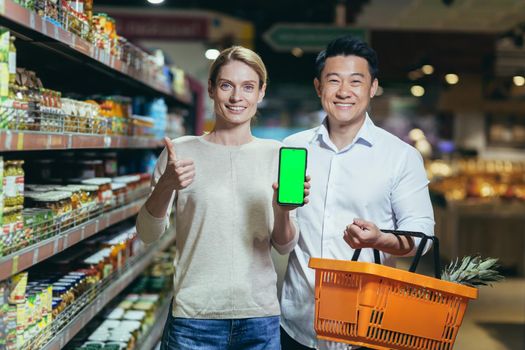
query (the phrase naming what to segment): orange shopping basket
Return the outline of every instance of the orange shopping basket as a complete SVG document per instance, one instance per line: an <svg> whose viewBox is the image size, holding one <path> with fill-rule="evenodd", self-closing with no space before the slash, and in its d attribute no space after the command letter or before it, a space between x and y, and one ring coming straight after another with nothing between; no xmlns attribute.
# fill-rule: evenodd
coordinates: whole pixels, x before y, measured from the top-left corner
<svg viewBox="0 0 525 350"><path fill-rule="evenodd" d="M316 270L315 299L315 316L314 327L318 338L377 349L414 350L451 350L464 315L469 299L477 299L477 289L456 283L440 280L439 242L437 238L417 232L382 230L384 232L423 238L408 272L394 268L380 265L379 252L374 250L376 264L357 261L361 249L356 250L351 261L311 258L308 266ZM434 263L436 278L414 273L428 239L433 240Z"/></svg>

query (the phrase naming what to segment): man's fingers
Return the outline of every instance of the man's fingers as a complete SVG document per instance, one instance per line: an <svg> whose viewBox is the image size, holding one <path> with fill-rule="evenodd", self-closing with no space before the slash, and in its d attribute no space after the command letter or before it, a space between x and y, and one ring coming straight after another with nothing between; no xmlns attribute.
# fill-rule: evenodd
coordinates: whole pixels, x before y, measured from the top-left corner
<svg viewBox="0 0 525 350"><path fill-rule="evenodd" d="M164 137L164 143L166 147L168 154L168 156L169 160L174 161L177 159L174 147L172 142L168 137Z"/></svg>
<svg viewBox="0 0 525 350"><path fill-rule="evenodd" d="M278 188L278 183L273 183L272 186L272 187L275 192Z"/></svg>

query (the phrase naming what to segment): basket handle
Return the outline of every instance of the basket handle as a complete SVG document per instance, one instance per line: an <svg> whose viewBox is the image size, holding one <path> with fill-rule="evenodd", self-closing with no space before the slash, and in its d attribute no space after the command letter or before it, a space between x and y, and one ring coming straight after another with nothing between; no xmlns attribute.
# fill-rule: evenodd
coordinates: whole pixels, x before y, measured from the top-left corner
<svg viewBox="0 0 525 350"><path fill-rule="evenodd" d="M433 241L434 265L434 273L436 278L441 279L441 268L439 250L439 242L438 238L434 236L430 236L420 232L407 231L393 230L387 230L381 229L382 232L387 233L391 233L398 236L400 235L421 238L421 242L419 245L411 265L409 269L410 272L415 272L421 258L424 249L429 239ZM376 264L381 264L380 258L379 251L373 248L374 254L374 260ZM352 258L352 261L357 261L361 252L361 248L359 248L354 251Z"/></svg>

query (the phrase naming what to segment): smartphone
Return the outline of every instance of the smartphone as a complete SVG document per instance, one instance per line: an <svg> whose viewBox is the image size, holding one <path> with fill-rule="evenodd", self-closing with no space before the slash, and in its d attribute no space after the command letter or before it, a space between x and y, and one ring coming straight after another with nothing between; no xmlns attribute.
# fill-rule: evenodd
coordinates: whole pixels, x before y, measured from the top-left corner
<svg viewBox="0 0 525 350"><path fill-rule="evenodd" d="M279 167L277 201L279 205L302 206L304 203L304 184L306 176L307 158L307 150L304 148L282 147L281 146L279 156Z"/></svg>

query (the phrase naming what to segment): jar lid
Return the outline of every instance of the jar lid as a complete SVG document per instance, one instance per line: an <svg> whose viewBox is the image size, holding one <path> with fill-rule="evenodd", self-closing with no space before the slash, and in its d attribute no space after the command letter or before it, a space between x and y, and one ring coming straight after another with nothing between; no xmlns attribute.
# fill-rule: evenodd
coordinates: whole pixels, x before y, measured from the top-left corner
<svg viewBox="0 0 525 350"><path fill-rule="evenodd" d="M112 182L111 185L111 189L114 191L126 188L126 184L122 183L118 183Z"/></svg>
<svg viewBox="0 0 525 350"><path fill-rule="evenodd" d="M99 178L94 178L83 180L82 179L82 184L93 185L97 185L99 186L111 183L111 179L110 178L98 177Z"/></svg>
<svg viewBox="0 0 525 350"><path fill-rule="evenodd" d="M94 191L98 191L99 187L98 185L94 185L82 184L83 185L79 185L80 189L80 190L85 191L93 192Z"/></svg>
<svg viewBox="0 0 525 350"><path fill-rule="evenodd" d="M124 176L114 177L112 180L113 182L124 183L126 184L139 181L140 179L140 175L126 175Z"/></svg>

